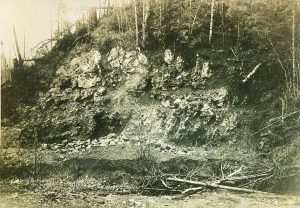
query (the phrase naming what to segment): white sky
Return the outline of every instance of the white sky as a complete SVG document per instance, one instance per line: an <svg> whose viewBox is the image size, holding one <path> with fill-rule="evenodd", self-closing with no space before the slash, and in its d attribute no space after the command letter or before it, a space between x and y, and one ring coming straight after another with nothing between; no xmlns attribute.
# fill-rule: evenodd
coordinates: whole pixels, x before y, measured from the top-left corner
<svg viewBox="0 0 300 208"><path fill-rule="evenodd" d="M14 50L13 27L15 27L20 48L22 55L24 50L24 33L25 35L26 55L29 56L30 49L43 40L50 38L51 31L50 16L52 17L52 22L53 32L57 30L58 8L59 5L64 5L66 9L60 12L60 19L65 19L71 22L74 22L81 17L89 6L99 6L99 0L0 0L0 39L3 43L2 49L7 57L14 57ZM100 4L104 5L105 0L100 0Z"/></svg>

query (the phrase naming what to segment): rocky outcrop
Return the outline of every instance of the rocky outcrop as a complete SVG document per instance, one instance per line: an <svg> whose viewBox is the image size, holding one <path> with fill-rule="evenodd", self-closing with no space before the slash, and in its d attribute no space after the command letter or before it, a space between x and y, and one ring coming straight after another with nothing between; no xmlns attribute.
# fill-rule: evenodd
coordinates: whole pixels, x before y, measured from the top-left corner
<svg viewBox="0 0 300 208"><path fill-rule="evenodd" d="M201 62L203 67L199 69L200 64L190 72L183 69L184 60L179 56L175 56L171 50L166 50L164 60L166 65L156 68L151 71L149 69L150 64L147 57L138 49L134 51L128 51L118 46L110 50L107 54L103 55L97 50L81 51L58 69L50 90L40 96L39 105L32 110L31 117L36 122L30 122L22 133L25 139L34 128L38 137L45 142L53 142L65 140L91 139L91 141L100 141L108 135L114 134L117 141L133 141L146 143L150 141L161 143L172 141L181 143L202 145L219 139L228 137L236 127L237 114L229 110L229 106L227 102L228 92L225 87L213 89L193 90L192 82L197 79L201 80L209 78L211 72L207 62Z"/></svg>
<svg viewBox="0 0 300 208"><path fill-rule="evenodd" d="M125 98L128 103L130 93L138 90L145 85L145 77L147 73L147 67L148 61L145 55L134 51L126 51L120 47L115 47L107 55L107 60L103 60L102 56L99 51L95 50L77 52L77 56L72 58L70 62L63 65L57 70L56 75L49 91L40 95L38 106L31 110L31 120L23 131L22 136L25 141L27 137L32 137L35 130L40 140L47 142L53 142L71 138L74 139L97 138L104 136L110 133L120 133L125 125L128 115L123 113L114 106L118 103L119 107L124 103L117 101L121 98ZM103 61L109 62L110 67L103 67Z"/></svg>

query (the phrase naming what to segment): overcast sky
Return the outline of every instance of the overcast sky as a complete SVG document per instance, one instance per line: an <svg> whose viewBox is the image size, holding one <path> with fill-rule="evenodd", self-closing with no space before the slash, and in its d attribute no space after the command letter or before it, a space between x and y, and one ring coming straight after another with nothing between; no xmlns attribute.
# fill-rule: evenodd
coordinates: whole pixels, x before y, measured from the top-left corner
<svg viewBox="0 0 300 208"><path fill-rule="evenodd" d="M99 6L99 0L0 0L0 12L1 16L0 21L0 39L3 43L2 47L2 51L4 51L6 56L14 56L13 27L15 27L21 51L23 52L24 33L25 34L26 52L28 57L30 49L43 40L50 38L51 31L50 16L52 17L52 23L53 31L57 29L58 9L58 5L63 6L67 9L60 13L60 17L70 21L73 22L80 18L89 6ZM101 4L104 4L105 0L100 0Z"/></svg>

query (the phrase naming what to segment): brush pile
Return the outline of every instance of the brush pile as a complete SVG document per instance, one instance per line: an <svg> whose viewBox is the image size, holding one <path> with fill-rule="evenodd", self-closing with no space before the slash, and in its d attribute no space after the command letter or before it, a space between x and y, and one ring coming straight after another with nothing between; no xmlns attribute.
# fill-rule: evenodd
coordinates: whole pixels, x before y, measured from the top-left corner
<svg viewBox="0 0 300 208"><path fill-rule="evenodd" d="M154 194L160 193L169 194L193 194L197 192L202 191L220 189L237 192L246 193L268 193L272 192L272 189L266 189L266 184L270 184L277 180L281 180L284 178L294 178L299 177L300 173L300 166L296 165L284 167L285 170L290 170L288 174L283 175L279 176L278 171L274 168L267 168L258 171L254 168L249 168L243 165L241 167L233 171L226 171L226 175L223 171L223 167L220 168L221 175L217 177L213 176L208 178L202 177L198 173L192 172L186 175L172 174L161 175L160 177L151 176L145 177L145 181L143 181L141 189L143 193Z"/></svg>

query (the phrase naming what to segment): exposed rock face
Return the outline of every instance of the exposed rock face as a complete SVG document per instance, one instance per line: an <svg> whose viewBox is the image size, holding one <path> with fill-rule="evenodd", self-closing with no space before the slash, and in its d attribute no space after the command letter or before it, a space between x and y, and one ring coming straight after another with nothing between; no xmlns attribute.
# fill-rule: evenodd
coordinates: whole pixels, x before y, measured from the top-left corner
<svg viewBox="0 0 300 208"><path fill-rule="evenodd" d="M40 96L39 105L32 110L31 116L34 123L30 122L23 132L23 137L28 137L31 133L33 128L37 128L38 137L46 141L53 141L74 138L97 138L110 133L120 133L129 114L122 114L123 111L114 106L118 105L121 109L125 101L127 103L131 102L129 94L139 90L145 86L145 77L147 74L147 67L148 61L146 56L135 51L128 52L120 47L116 47L109 52L107 61L112 68L106 68L100 67L103 60L100 52L93 50L86 52L81 52L78 56L73 58L70 62L63 65L57 70L57 75L52 84L52 88L47 92ZM124 111L130 111L130 107Z"/></svg>
<svg viewBox="0 0 300 208"><path fill-rule="evenodd" d="M57 72L57 76L53 81L51 89L40 96L39 106L33 109L31 115L33 123L29 123L22 135L26 138L35 128L39 138L46 142L61 140L86 139L97 139L112 135L122 141L134 140L139 141L148 140L154 141L158 140L163 141L171 140L177 142L201 145L216 139L228 137L236 127L237 114L229 111L227 101L228 93L225 87L207 90L199 90L195 91L191 89L192 85L191 72L182 70L183 59L179 56L174 60L174 55L170 50L166 50L164 60L169 65L164 68L158 68L150 72L148 58L139 51L127 51L120 47L114 47L106 56L102 56L98 51L94 50L78 53L78 57L73 57L70 62L60 67ZM208 66L204 64L203 69L194 74L198 80L209 77L210 72ZM149 89L149 77L151 77L151 84ZM101 57L108 57L106 61ZM102 63L107 63L104 68ZM188 87L187 89L181 87Z"/></svg>
<svg viewBox="0 0 300 208"><path fill-rule="evenodd" d="M112 67L116 68L121 67L121 66L123 63L125 56L125 51L120 47L115 47L117 48L113 48L110 52L108 56L108 61ZM128 60L131 56L133 56L136 54L131 54L129 55L130 57L126 57ZM128 53L127 55L128 56Z"/></svg>

